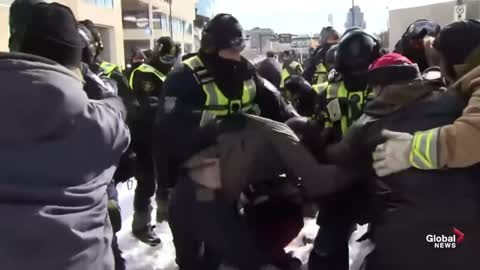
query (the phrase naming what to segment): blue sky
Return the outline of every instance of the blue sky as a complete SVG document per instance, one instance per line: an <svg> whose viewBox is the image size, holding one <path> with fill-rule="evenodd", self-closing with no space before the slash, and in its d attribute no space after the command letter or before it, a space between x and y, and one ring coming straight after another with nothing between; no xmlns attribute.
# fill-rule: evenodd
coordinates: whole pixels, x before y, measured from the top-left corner
<svg viewBox="0 0 480 270"><path fill-rule="evenodd" d="M216 0L216 13L223 12L230 13L239 19L245 29L250 29L256 27L264 27L271 28L278 33L286 33L305 34L318 33L324 25L328 25L328 14L333 14L334 26L343 32L347 12L353 3L349 0ZM444 0L355 0L355 4L360 6L365 15L367 23L367 31L374 33L387 29L388 10L429 4L433 3L448 2Z"/></svg>

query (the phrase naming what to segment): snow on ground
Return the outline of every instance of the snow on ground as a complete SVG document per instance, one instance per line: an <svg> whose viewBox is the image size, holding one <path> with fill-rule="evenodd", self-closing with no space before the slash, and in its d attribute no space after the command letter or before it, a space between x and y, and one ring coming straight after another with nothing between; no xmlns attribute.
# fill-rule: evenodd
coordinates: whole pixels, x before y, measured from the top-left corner
<svg viewBox="0 0 480 270"><path fill-rule="evenodd" d="M127 270L178 270L175 261L175 251L170 230L168 224L165 222L158 224L155 230L157 234L162 239L162 244L156 247L151 247L135 239L131 233L131 225L133 217L133 202L135 183L130 191L125 184L119 184L117 188L119 192L119 202L121 207L123 220L122 229L117 235L119 240L119 244L127 263ZM287 252L291 252L305 264L308 260L308 256L313 247L313 240L318 230L318 227L313 219L305 219L305 226L297 238L286 248ZM366 241L361 243L355 241L361 237L367 228L359 226L352 236L350 243L350 258L351 270L356 270L360 268L361 258L373 249L371 243ZM152 211L152 220L156 220Z"/></svg>

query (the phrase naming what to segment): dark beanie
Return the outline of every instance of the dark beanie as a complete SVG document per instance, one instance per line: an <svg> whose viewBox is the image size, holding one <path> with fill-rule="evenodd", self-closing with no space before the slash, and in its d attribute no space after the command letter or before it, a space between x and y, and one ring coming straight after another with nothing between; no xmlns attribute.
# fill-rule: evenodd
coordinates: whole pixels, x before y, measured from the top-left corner
<svg viewBox="0 0 480 270"><path fill-rule="evenodd" d="M10 34L9 43L9 47L11 51L18 51L20 45L23 41L24 34L26 26L29 24L31 16L33 10L32 7L36 4L43 2L43 0L15 0L11 5L9 11L9 24Z"/></svg>
<svg viewBox="0 0 480 270"><path fill-rule="evenodd" d="M480 22L476 20L466 20L453 23L441 30L438 36L435 40L433 46L444 58L448 67L453 69L453 66L465 64L468 57L474 52L476 48L480 46Z"/></svg>
<svg viewBox="0 0 480 270"><path fill-rule="evenodd" d="M25 30L23 42L20 47L21 52L37 55L51 59L62 65L67 66L79 67L80 66L84 44L78 32L77 23L72 11L67 7L57 3L40 3L33 6L31 12L31 16Z"/></svg>

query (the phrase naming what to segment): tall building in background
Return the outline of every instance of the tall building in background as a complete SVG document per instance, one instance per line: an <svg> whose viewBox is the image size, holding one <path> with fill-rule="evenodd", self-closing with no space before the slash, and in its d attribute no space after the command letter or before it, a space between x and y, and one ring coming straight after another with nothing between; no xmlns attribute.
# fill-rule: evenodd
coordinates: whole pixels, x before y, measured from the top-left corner
<svg viewBox="0 0 480 270"><path fill-rule="evenodd" d="M196 0L152 0L153 12L152 11L153 27L153 34L155 40L162 36L173 36L174 41L181 44L184 52L192 52L194 43L193 30L193 24L195 17L195 10ZM150 49L150 37L152 31L149 26L149 6L150 0L121 0L122 4L122 12L125 54L127 59L131 56L133 51L137 48L143 50Z"/></svg>
<svg viewBox="0 0 480 270"><path fill-rule="evenodd" d="M355 27L359 27L363 29L367 28L366 27L366 22L364 17L364 13L361 10L359 6L355 5L353 8L353 13L351 7L347 15L347 20L345 24L345 28Z"/></svg>
<svg viewBox="0 0 480 270"><path fill-rule="evenodd" d="M67 6L71 9L77 19L80 20L90 19L96 24L102 36L105 49L101 56L105 60L119 65L125 67L124 54L123 34L122 27L122 17L121 0L56 0L54 1ZM13 0L0 0L0 51L8 51L8 46L9 30L8 26L9 16L9 8Z"/></svg>
<svg viewBox="0 0 480 270"><path fill-rule="evenodd" d="M332 13L331 12L328 16L328 21L330 26L333 26L334 24L334 19L332 18L334 18Z"/></svg>

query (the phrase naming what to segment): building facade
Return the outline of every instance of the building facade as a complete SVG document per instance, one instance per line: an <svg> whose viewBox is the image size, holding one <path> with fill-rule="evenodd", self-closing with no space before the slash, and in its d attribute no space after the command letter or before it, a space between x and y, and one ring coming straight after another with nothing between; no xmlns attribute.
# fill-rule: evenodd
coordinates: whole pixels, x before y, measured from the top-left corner
<svg viewBox="0 0 480 270"><path fill-rule="evenodd" d="M121 10L121 0L58 0L56 1L69 7L72 11L78 20L90 19L95 23L101 33L105 49L100 57L105 60L119 65L125 67L124 53L123 36ZM8 46L9 30L8 26L9 8L13 0L0 0L0 50L4 51L8 51Z"/></svg>
<svg viewBox="0 0 480 270"><path fill-rule="evenodd" d="M443 27L455 21L456 19L454 8L457 4L457 1L452 1L448 2L402 9L390 10L389 15L389 49L392 50L411 23L418 19L428 19L438 23ZM467 6L466 15L467 19L480 19L480 2L475 0L471 0L462 2Z"/></svg>
<svg viewBox="0 0 480 270"><path fill-rule="evenodd" d="M196 0L151 0L153 9L152 15L153 29L150 29L149 12L149 8L150 0L122 0L122 12L125 55L128 59L136 48L144 50L150 49L150 38L153 31L153 36L155 40L163 36L172 36L174 41L181 44L184 52L191 52L195 50L194 45L193 24L195 17L195 8Z"/></svg>

